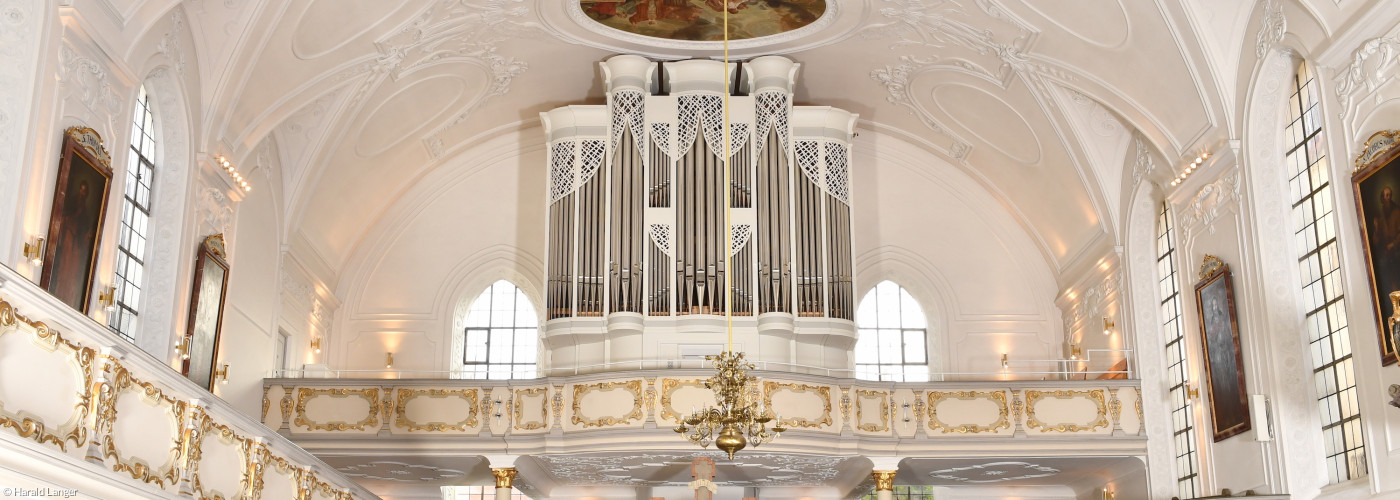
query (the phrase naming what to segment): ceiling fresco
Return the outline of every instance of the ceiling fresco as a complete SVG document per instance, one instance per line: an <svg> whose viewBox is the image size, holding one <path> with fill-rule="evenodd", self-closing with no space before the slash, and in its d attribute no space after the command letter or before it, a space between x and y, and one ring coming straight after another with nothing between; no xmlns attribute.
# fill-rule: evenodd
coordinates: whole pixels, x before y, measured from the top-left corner
<svg viewBox="0 0 1400 500"><path fill-rule="evenodd" d="M724 15L728 11L729 36L731 40L751 39L780 34L808 26L821 17L827 10L826 0L580 0L580 7L589 18L609 28L655 38L684 41L720 41L724 39Z"/></svg>

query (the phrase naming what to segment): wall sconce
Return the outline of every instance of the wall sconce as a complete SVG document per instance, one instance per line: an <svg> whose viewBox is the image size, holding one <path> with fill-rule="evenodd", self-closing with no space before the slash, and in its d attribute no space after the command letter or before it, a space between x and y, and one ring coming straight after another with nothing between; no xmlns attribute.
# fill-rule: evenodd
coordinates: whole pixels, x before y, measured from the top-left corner
<svg viewBox="0 0 1400 500"><path fill-rule="evenodd" d="M1004 353L1001 358L1001 365L1003 369L1005 369L1009 368L1009 364L1008 355Z"/></svg>
<svg viewBox="0 0 1400 500"><path fill-rule="evenodd" d="M1079 360L1082 356L1082 348L1077 344L1071 344L1070 349L1070 359L1075 360Z"/></svg>
<svg viewBox="0 0 1400 500"><path fill-rule="evenodd" d="M215 374L215 378L219 379L221 383L226 385L228 383L229 365L230 364L224 363L216 370Z"/></svg>
<svg viewBox="0 0 1400 500"><path fill-rule="evenodd" d="M1103 491L1103 500L1115 500L1115 492L1105 487L1102 491Z"/></svg>
<svg viewBox="0 0 1400 500"><path fill-rule="evenodd" d="M321 354L321 339L318 337L312 337L310 344L311 349L317 354Z"/></svg>
<svg viewBox="0 0 1400 500"><path fill-rule="evenodd" d="M23 257L35 266L41 266L43 257L45 240L42 238L34 238L33 243L27 242L23 244Z"/></svg>
<svg viewBox="0 0 1400 500"><path fill-rule="evenodd" d="M386 369L392 369L393 365L393 352L386 352Z"/></svg>
<svg viewBox="0 0 1400 500"><path fill-rule="evenodd" d="M175 348L180 354L182 360L186 360L190 359L189 348L189 337L181 336L180 340L179 340L175 346Z"/></svg>
<svg viewBox="0 0 1400 500"><path fill-rule="evenodd" d="M1105 316L1103 320L1104 327L1103 332L1104 335L1111 335L1113 329L1115 325L1113 321L1109 317Z"/></svg>
<svg viewBox="0 0 1400 500"><path fill-rule="evenodd" d="M109 285L105 287L99 292L98 299L99 302L106 311L113 311L115 308L114 293L114 287Z"/></svg>
<svg viewBox="0 0 1400 500"><path fill-rule="evenodd" d="M1183 390L1185 391L1188 398L1194 400L1199 400L1199 388L1193 387L1189 381L1185 381L1182 385Z"/></svg>

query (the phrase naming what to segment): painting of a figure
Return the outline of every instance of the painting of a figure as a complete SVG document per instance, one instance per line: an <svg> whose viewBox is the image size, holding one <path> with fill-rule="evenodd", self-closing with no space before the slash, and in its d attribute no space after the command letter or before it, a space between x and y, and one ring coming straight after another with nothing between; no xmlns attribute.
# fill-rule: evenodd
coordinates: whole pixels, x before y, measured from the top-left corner
<svg viewBox="0 0 1400 500"><path fill-rule="evenodd" d="M1208 255L1202 269L1202 279L1195 287L1198 313L1206 361L1207 381L1215 443L1249 430L1251 425L1234 299L1231 274L1227 265Z"/></svg>
<svg viewBox="0 0 1400 500"><path fill-rule="evenodd" d="M1377 316L1383 366L1397 363L1396 339L1388 321L1394 313L1394 306L1388 298L1389 292L1400 291L1400 164L1400 148L1393 148L1388 152L1378 155L1369 163L1360 165L1353 177L1353 186L1371 281L1372 300Z"/></svg>
<svg viewBox="0 0 1400 500"><path fill-rule="evenodd" d="M580 0L580 8L592 19L611 28L651 37L687 41L721 41L724 37L724 15L728 13L729 39L736 40L763 37L799 29L813 23L826 12L826 0Z"/></svg>
<svg viewBox="0 0 1400 500"><path fill-rule="evenodd" d="M227 285L228 266L224 258L223 240L222 235L214 235L207 238L201 246L195 269L194 285L188 322L187 333L190 357L184 361L183 371L186 376L206 389L211 389L218 356L223 304Z"/></svg>
<svg viewBox="0 0 1400 500"><path fill-rule="evenodd" d="M82 312L87 312L108 192L111 171L95 131L84 128L73 128L66 133L60 163L40 280L40 286L65 303Z"/></svg>

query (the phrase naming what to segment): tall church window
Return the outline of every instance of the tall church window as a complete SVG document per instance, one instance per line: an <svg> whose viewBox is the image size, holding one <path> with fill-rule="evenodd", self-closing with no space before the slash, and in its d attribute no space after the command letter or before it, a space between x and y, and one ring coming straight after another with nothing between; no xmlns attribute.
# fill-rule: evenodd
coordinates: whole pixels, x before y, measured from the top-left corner
<svg viewBox="0 0 1400 500"><path fill-rule="evenodd" d="M508 281L500 280L488 287L472 304L467 312L462 363L463 367L463 378L482 379L527 379L536 377L538 346L538 318L535 307L518 287Z"/></svg>
<svg viewBox="0 0 1400 500"><path fill-rule="evenodd" d="M1285 130L1287 152L1285 162L1289 173L1295 225L1295 243L1300 255L1299 268L1302 279L1306 329L1308 333L1318 409L1322 422L1326 464L1330 482L1337 483L1367 474L1362 429L1339 258L1334 211L1334 194L1322 132L1322 112L1319 102L1321 92L1306 63L1301 63L1294 77L1294 90L1289 100L1290 121Z"/></svg>
<svg viewBox="0 0 1400 500"><path fill-rule="evenodd" d="M926 346L927 320L921 307L905 289L890 281L883 281L868 293L861 302L857 314L859 335L855 349L855 375L857 379L872 380L921 382L930 379Z"/></svg>
<svg viewBox="0 0 1400 500"><path fill-rule="evenodd" d="M123 337L134 342L142 296L142 280L145 269L149 221L151 212L151 188L155 165L155 148L153 118L149 103L149 96L142 85L134 110L129 155L126 172L122 205L122 214L114 281L114 309L109 316L109 326Z"/></svg>
<svg viewBox="0 0 1400 500"><path fill-rule="evenodd" d="M1156 239L1158 256L1159 296L1163 298L1159 306L1162 320L1163 338L1167 339L1166 349L1171 407L1171 418L1176 458L1176 469L1179 498L1195 498L1200 496L1201 487L1198 467L1196 434L1189 396L1187 350L1184 340L1181 313L1181 301L1175 257L1174 241L1176 236L1173 219L1167 203L1163 202L1157 221Z"/></svg>

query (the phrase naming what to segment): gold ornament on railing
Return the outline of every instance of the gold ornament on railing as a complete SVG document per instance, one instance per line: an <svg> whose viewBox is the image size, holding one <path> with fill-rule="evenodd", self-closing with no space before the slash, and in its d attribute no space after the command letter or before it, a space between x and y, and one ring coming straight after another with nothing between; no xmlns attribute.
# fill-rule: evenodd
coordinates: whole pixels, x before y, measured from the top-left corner
<svg viewBox="0 0 1400 500"><path fill-rule="evenodd" d="M735 453L750 445L755 447L773 440L786 430L779 417L770 430L767 423L774 421L760 405L751 399L749 388L757 384L755 379L746 373L755 367L744 361L744 354L737 352L725 351L718 355L707 356L706 360L715 361L716 373L703 384L715 394L717 405L704 407L685 417L675 431L683 435L691 442L707 448L712 442L732 460Z"/></svg>

